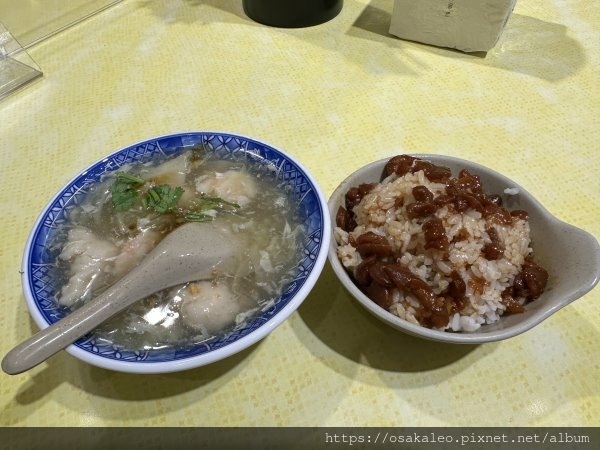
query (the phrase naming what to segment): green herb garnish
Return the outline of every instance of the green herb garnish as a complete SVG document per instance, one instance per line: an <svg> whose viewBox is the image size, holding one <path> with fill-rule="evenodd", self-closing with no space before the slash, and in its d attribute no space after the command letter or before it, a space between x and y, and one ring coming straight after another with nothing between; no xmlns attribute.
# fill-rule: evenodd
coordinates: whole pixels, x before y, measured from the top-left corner
<svg viewBox="0 0 600 450"><path fill-rule="evenodd" d="M190 222L192 221L197 222L207 222L213 220L217 214L217 211L226 208L239 208L238 204L230 202L218 197L212 197L201 194L201 195L191 200L188 205L188 211L183 214L183 220Z"/></svg>
<svg viewBox="0 0 600 450"><path fill-rule="evenodd" d="M214 209L222 209L225 207L234 208L236 209L240 207L237 203L227 201L219 197L212 197L202 194L190 202L190 210L197 211L204 211Z"/></svg>
<svg viewBox="0 0 600 450"><path fill-rule="evenodd" d="M111 195L113 207L118 211L125 211L135 206L138 194L136 189L144 184L144 180L124 172L118 172L116 175L116 179L111 188Z"/></svg>
<svg viewBox="0 0 600 450"><path fill-rule="evenodd" d="M165 184L152 186L144 193L145 180L124 172L117 172L115 181L110 188L113 206L116 211L126 211L136 206L139 200L144 209L150 209L160 214L174 213L182 221L207 222L213 220L219 210L228 209L236 209L241 206L218 197L212 197L202 194L190 201L187 209L178 209L177 204L184 191L182 187L175 187Z"/></svg>
<svg viewBox="0 0 600 450"><path fill-rule="evenodd" d="M168 185L164 184L154 186L148 190L144 199L144 204L148 207L161 214L172 212L177 207L177 203L184 191L181 187L174 188Z"/></svg>
<svg viewBox="0 0 600 450"><path fill-rule="evenodd" d="M200 213L196 212L190 212L183 215L183 219L188 222L209 222L213 220L214 216L207 214Z"/></svg>

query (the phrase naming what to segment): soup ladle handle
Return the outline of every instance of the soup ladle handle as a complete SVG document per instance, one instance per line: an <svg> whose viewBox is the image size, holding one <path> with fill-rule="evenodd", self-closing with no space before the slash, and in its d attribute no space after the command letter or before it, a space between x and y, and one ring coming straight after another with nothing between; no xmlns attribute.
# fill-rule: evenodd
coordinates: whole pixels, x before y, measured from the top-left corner
<svg viewBox="0 0 600 450"><path fill-rule="evenodd" d="M181 226L168 235L130 272L100 295L63 318L29 338L8 352L0 364L5 373L14 375L31 369L93 330L102 323L139 300L161 290L191 281L213 278L216 270L225 271L231 270L239 262L237 256L240 246L239 239L230 233L209 224L197 223L192 222Z"/></svg>
<svg viewBox="0 0 600 450"><path fill-rule="evenodd" d="M114 307L110 300L114 300L118 294L117 290L119 286L115 285L112 289L76 310L57 322L38 332L15 347L6 354L1 363L2 369L5 373L12 375L24 372L38 365L86 334L111 317L116 314ZM119 301L124 302L128 300L120 297ZM130 300L129 304L134 303Z"/></svg>

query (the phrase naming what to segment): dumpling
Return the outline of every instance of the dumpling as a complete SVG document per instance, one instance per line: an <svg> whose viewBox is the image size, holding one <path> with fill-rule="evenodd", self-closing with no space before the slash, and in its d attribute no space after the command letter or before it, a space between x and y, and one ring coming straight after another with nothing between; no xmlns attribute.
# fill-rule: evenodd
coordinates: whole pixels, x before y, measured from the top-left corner
<svg viewBox="0 0 600 450"><path fill-rule="evenodd" d="M242 207L248 204L257 194L257 187L254 178L249 174L243 171L235 170L228 170L224 172L214 172L210 174L201 176L196 179L196 191L211 196L219 197L227 201L236 203Z"/></svg>
<svg viewBox="0 0 600 450"><path fill-rule="evenodd" d="M190 153L187 152L181 155L155 167L141 171L140 176L147 181L151 181L156 184L167 184L173 187L184 187L186 176L190 169Z"/></svg>
<svg viewBox="0 0 600 450"><path fill-rule="evenodd" d="M184 191L178 202L178 207L186 207L195 196L194 187L186 185L186 178L191 169L192 164L191 159L191 153L187 152L181 155L155 167L141 171L140 175L144 180L149 181L157 185L166 184L172 187L182 187Z"/></svg>
<svg viewBox="0 0 600 450"><path fill-rule="evenodd" d="M63 248L59 258L70 262L70 277L68 282L63 286L58 300L60 304L69 307L81 299L87 300L91 295L95 287L101 284L112 261L119 253L118 247L107 241L100 239L90 230L79 225L68 232L67 242Z"/></svg>
<svg viewBox="0 0 600 450"><path fill-rule="evenodd" d="M241 311L241 306L227 285L222 283L207 281L201 281L192 283L178 293L182 301L180 312L183 322L190 327L202 331L203 334L210 335L214 335L225 328L234 324L236 317Z"/></svg>
<svg viewBox="0 0 600 450"><path fill-rule="evenodd" d="M115 259L112 273L119 278L123 276L134 268L158 243L162 237L160 233L151 229L146 229L141 231L135 236L128 239L122 247L120 252Z"/></svg>

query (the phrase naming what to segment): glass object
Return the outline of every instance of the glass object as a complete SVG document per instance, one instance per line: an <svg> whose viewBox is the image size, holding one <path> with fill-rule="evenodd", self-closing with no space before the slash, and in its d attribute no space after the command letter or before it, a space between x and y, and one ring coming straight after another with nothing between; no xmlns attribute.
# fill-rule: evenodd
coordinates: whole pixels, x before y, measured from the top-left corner
<svg viewBox="0 0 600 450"><path fill-rule="evenodd" d="M1 99L23 86L43 75L37 65L3 24L0 22L0 99Z"/></svg>
<svg viewBox="0 0 600 450"><path fill-rule="evenodd" d="M20 43L22 47L26 49L39 42L121 1L121 0L24 0L0 0L0 18L5 26Z"/></svg>
<svg viewBox="0 0 600 450"><path fill-rule="evenodd" d="M283 28L296 28L313 26L323 23L332 19L341 11L343 4L343 0L243 0L243 5L244 11L252 20L266 25Z"/></svg>

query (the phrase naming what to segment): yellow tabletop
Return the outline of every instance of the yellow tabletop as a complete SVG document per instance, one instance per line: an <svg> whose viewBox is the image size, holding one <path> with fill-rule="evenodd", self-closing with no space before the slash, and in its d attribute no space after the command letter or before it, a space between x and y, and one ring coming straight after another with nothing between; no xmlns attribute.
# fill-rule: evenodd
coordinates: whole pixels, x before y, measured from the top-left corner
<svg viewBox="0 0 600 450"><path fill-rule="evenodd" d="M490 166L520 183L561 219L600 237L600 46L600 10L581 0L518 2L498 45L486 55L472 55L398 39L388 34L392 5L388 0L346 0L342 14L326 24L306 29L277 29L258 25L244 16L240 1L126 0L28 49L45 76L0 102L0 206L4 216L0 247L0 348L2 354L37 330L24 305L19 269L26 238L43 205L76 173L114 150L153 136L188 130L228 131L261 139L297 157L311 171L327 196L353 170L371 161L405 152L448 154ZM117 373L89 366L63 352L27 373L16 376L0 375L0 426L600 426L600 289L596 288L531 331L507 341L476 346L443 345L407 336L378 322L351 299L327 264L319 282L298 311L264 340L244 352L212 365L180 373L147 376Z"/></svg>

